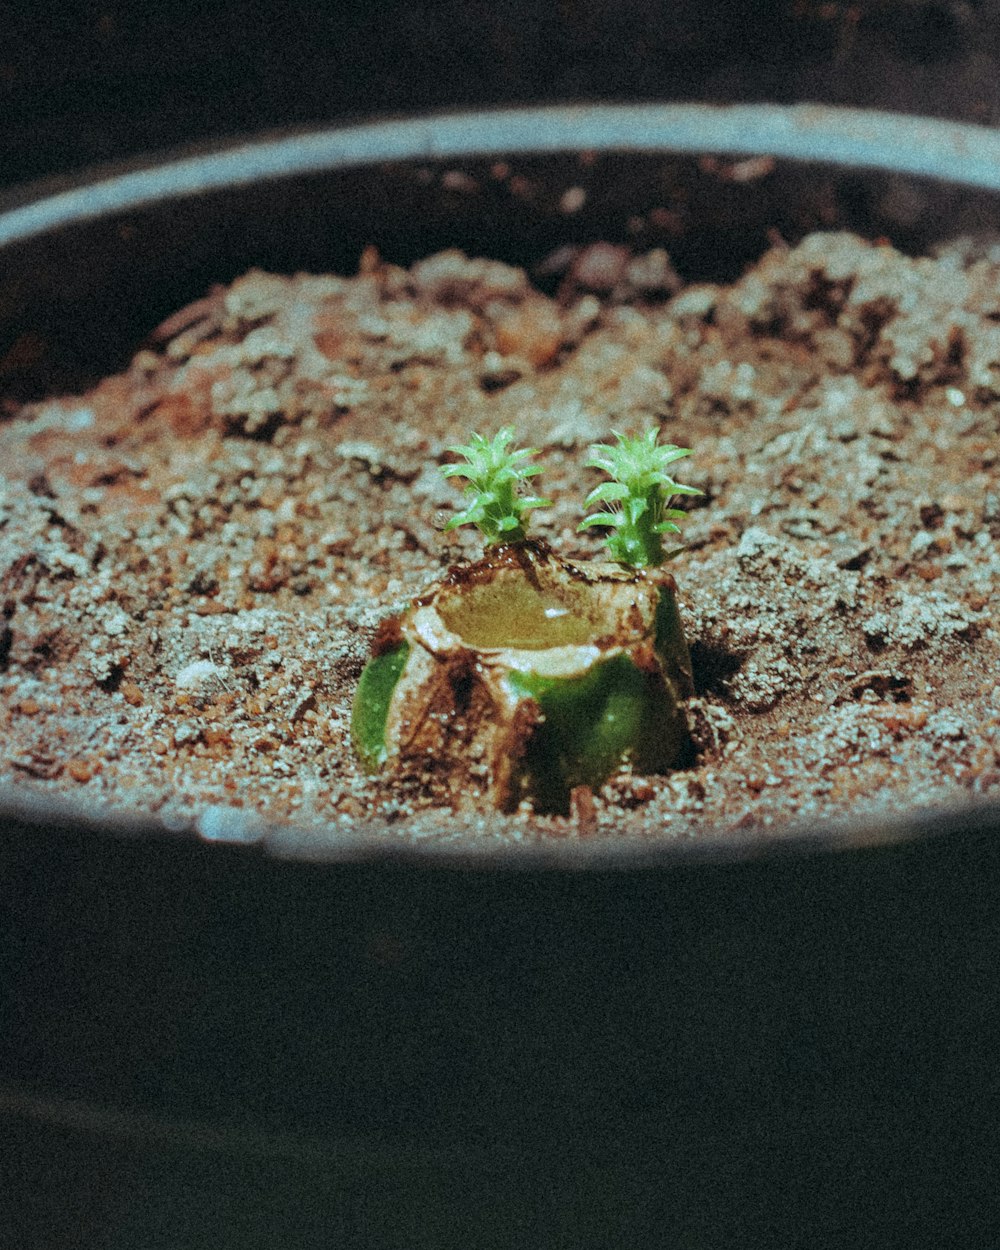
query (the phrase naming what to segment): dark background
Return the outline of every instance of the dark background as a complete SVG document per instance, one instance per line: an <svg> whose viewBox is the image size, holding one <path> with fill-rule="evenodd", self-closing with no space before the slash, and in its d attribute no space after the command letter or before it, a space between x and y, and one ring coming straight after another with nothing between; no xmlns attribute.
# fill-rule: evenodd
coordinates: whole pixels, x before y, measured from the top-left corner
<svg viewBox="0 0 1000 1250"><path fill-rule="evenodd" d="M8 186L151 151L258 131L353 117L460 105L603 99L668 99L814 101L892 108L989 123L1000 121L1000 0L579 0L383 0L379 3L310 3L282 0L139 3L135 0L14 0L0 6L0 186Z"/></svg>

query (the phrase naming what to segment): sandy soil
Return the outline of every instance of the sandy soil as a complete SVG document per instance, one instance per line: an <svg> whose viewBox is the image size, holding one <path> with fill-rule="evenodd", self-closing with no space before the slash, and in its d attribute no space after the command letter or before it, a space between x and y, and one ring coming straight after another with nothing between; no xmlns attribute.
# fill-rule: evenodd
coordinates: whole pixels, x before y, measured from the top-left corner
<svg viewBox="0 0 1000 1250"><path fill-rule="evenodd" d="M662 252L631 258L605 246L579 259L556 299L540 294L519 269L444 252L403 271L366 252L356 278L252 274L179 312L154 333L126 372L88 394L25 407L0 426L0 783L195 821L207 836L223 836L247 815L314 826L324 838L374 819L392 838L699 837L1000 796L1000 647L993 612L1000 571L1000 257L959 248L919 260L836 233L773 250L732 287L680 286ZM571 819L439 811L360 772L348 736L351 697L378 622L452 563L480 553L475 532L441 533L460 492L438 474L450 444L512 423L548 466L537 484L556 506L536 514L535 531L568 556L598 555L601 535L575 531L594 472L582 468L589 443L658 422L665 440L696 449L677 475L706 492L687 503L686 550L674 566L699 689L690 711L700 753L695 767L664 777L619 776Z"/></svg>

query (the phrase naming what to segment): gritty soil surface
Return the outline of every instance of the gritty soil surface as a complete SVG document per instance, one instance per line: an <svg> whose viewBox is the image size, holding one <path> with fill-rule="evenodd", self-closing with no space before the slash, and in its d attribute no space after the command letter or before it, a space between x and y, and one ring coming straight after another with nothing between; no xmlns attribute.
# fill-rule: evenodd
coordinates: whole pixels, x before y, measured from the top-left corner
<svg viewBox="0 0 1000 1250"><path fill-rule="evenodd" d="M391 838L699 837L1000 797L1000 643L992 610L1000 573L1000 256L959 247L917 261L850 235L822 234L771 252L733 286L680 286L662 252L633 258L601 244L576 259L555 299L539 293L519 269L444 252L403 271L367 253L356 278L252 274L184 309L158 329L127 371L86 394L10 410L0 428L0 784L195 822L207 837L245 836L245 821L293 822L328 840L371 820ZM684 528L687 549L674 566L699 691L689 710L700 755L692 768L659 777L618 776L566 818L442 811L361 772L348 742L351 699L378 623L448 567L481 552L475 532L441 533L460 495L438 472L452 444L509 424L542 452L547 472L536 482L556 506L534 514L534 529L567 557L599 555L600 533L577 534L582 498L598 477L582 467L589 443L658 422L664 440L697 449L677 475L703 490Z"/></svg>

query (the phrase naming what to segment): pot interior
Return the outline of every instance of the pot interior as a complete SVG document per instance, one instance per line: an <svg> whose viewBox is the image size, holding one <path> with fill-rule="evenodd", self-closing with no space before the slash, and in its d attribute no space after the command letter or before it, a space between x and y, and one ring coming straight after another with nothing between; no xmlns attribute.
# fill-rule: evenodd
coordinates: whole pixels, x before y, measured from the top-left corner
<svg viewBox="0 0 1000 1250"><path fill-rule="evenodd" d="M0 292L0 398L12 401L77 390L122 367L161 319L216 284L228 282L252 267L282 273L303 271L353 273L366 247L401 266L448 247L522 266L540 288L553 294L564 277L563 259L572 249L597 242L644 252L661 247L686 283L734 280L770 246L795 243L814 230L851 230L869 238L886 237L904 252L921 253L959 235L986 237L997 230L1000 168L974 128L928 126L923 147L895 144L891 123L873 115L863 133L832 111L778 110L798 139L793 158L775 137L774 110L741 110L741 127L719 126L720 110L702 109L703 131L691 130L691 111L667 106L628 114L634 128L609 137L604 121L622 110L588 109L554 137L546 110L519 114L516 151L504 146L502 125L484 141L473 118L466 143L436 141L456 119L429 120L418 136L385 122L311 163L299 158L317 136L294 136L267 146L291 157L254 173L252 144L242 169L226 172L232 153L197 158L206 177L201 191L167 164L143 191L110 177L86 189L45 227L34 229L25 211L0 221L4 268ZM518 611L538 619L532 645L544 646L574 627L579 615L543 597ZM385 160L375 159L387 134L398 139ZM534 119L537 143L524 138L524 118ZM961 138L970 154L965 165L955 159ZM462 620L460 632L480 625Z"/></svg>
<svg viewBox="0 0 1000 1250"><path fill-rule="evenodd" d="M218 283L227 283L253 266L273 272L353 273L367 245L401 266L448 247L524 267L542 289L555 290L554 254L598 239L643 251L662 246L685 281L731 281L777 240L792 244L812 230L851 230L916 254L959 235L981 236L996 230L1000 153L987 128L819 107L655 105L530 110L424 118L264 140L122 174L104 172L34 205L30 188L5 198L12 211L0 220L0 396L23 398L79 389L122 366L160 320Z"/></svg>

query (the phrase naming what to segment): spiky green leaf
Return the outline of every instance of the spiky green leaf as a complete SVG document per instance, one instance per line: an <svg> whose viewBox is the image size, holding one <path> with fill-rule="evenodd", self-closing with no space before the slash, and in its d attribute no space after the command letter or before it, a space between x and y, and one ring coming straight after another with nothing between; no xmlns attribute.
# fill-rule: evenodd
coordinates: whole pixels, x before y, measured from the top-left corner
<svg viewBox="0 0 1000 1250"><path fill-rule="evenodd" d="M585 518L578 526L578 530L582 530L594 526L607 526L616 527L619 525L621 518L619 514L605 512L593 514Z"/></svg>
<svg viewBox="0 0 1000 1250"><path fill-rule="evenodd" d="M696 488L676 483L665 471L669 465L691 454L690 449L658 443L659 429L651 427L638 435L630 436L614 430L615 444L595 444L590 447L587 465L605 472L611 480L600 485L590 492L585 502L586 507L601 503L618 504L616 511L601 512L585 519L580 528L601 525L613 528L605 541L613 558L624 564L635 566L658 565L668 558L660 536L667 532L680 532L673 519L684 516L683 510L668 507L672 496L701 494Z"/></svg>
<svg viewBox="0 0 1000 1250"><path fill-rule="evenodd" d="M626 498L629 492L628 488L625 484L613 481L607 481L594 488L587 496L585 502L585 507L590 507L598 503L611 503L618 502Z"/></svg>
<svg viewBox="0 0 1000 1250"><path fill-rule="evenodd" d="M445 478L466 478L463 490L469 502L466 508L451 519L444 528L449 531L465 524L475 524L489 542L518 541L524 538L523 517L530 510L551 505L549 501L534 495L522 496L522 484L542 471L542 467L528 462L538 452L532 448L509 449L515 433L511 427L505 427L491 438L473 432L468 443L449 447L452 453L461 457L464 463L444 465L440 471Z"/></svg>

